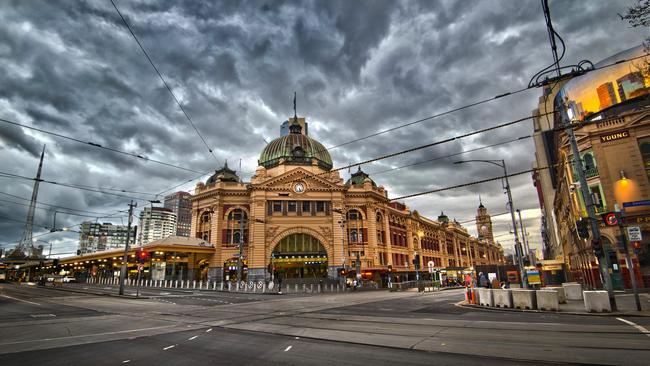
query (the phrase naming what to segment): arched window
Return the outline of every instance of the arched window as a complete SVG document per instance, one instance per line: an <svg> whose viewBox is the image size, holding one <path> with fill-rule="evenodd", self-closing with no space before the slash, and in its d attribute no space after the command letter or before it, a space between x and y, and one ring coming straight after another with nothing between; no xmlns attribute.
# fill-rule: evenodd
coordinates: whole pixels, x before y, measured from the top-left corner
<svg viewBox="0 0 650 366"><path fill-rule="evenodd" d="M246 244L248 240L248 221L247 212L240 208L236 208L229 212L227 216L226 225L224 232L223 244L239 244L242 240L242 232L243 234L243 244Z"/></svg>
<svg viewBox="0 0 650 366"><path fill-rule="evenodd" d="M588 153L584 155L583 160L584 158L585 169L587 170L594 169L595 167L595 161L592 154L590 153Z"/></svg>
<svg viewBox="0 0 650 366"><path fill-rule="evenodd" d="M201 223L206 223L210 222L210 212L206 211L201 216Z"/></svg>
<svg viewBox="0 0 650 366"><path fill-rule="evenodd" d="M349 243L362 243L364 238L363 233L363 217L360 211L353 209L347 212L347 221L349 237Z"/></svg>

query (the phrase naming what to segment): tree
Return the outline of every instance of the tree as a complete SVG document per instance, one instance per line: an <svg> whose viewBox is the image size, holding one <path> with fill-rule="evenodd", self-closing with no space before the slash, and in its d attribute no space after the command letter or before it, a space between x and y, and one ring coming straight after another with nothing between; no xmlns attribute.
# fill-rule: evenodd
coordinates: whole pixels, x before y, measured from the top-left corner
<svg viewBox="0 0 650 366"><path fill-rule="evenodd" d="M650 26L650 0L637 0L637 4L629 8L627 14L623 15L619 14L622 20L626 20L630 23L632 27L645 26Z"/></svg>

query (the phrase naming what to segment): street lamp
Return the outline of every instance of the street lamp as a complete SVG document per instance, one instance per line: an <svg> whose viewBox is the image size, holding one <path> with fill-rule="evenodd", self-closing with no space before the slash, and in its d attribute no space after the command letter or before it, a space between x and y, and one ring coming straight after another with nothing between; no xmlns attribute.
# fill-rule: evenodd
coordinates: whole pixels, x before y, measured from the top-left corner
<svg viewBox="0 0 650 366"><path fill-rule="evenodd" d="M510 188L505 160L482 160L479 159L475 160L454 161L454 164L459 164L473 162L480 162L492 164L501 167L503 170L505 182L505 186L508 198L508 204L511 216L515 240L515 249L518 259L518 263L521 279L522 288L527 288L527 283L523 263L523 253L518 233L512 199L511 189Z"/></svg>

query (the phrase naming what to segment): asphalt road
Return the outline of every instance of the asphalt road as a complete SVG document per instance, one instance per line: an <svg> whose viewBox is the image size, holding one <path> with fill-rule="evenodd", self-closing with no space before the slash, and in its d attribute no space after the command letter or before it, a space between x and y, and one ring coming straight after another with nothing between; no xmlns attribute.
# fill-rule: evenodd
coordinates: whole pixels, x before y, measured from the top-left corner
<svg viewBox="0 0 650 366"><path fill-rule="evenodd" d="M650 356L650 337L642 331L648 328L649 318L626 318L529 313L488 312L454 306L463 297L460 291L421 294L378 291L307 296L287 296L227 293L210 291L147 290L146 298L124 298L105 295L115 290L94 286L75 285L74 292L0 283L0 365L117 365L126 364L149 365L180 365L197 363L239 365L282 364L341 364L345 365L390 364L480 365L503 364L594 364L645 365Z"/></svg>

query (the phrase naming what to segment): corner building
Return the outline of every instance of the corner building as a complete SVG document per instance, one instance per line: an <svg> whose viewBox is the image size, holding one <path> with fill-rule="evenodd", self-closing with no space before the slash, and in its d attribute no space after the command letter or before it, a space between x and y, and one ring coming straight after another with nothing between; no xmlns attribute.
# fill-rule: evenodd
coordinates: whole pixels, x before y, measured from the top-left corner
<svg viewBox="0 0 650 366"><path fill-rule="evenodd" d="M402 204L389 201L387 192L360 169L344 182L338 171L334 171L331 157L323 145L303 132L304 119L291 118L288 133L270 142L261 153L258 167L250 182L243 182L227 165L217 171L205 182L198 183L192 201L192 235L214 245L215 251L209 262L208 281L236 280L240 241L243 246L244 280L268 280L273 275L289 279L293 278L322 280L326 278L339 279L341 267L349 273L360 271L364 278L380 283L391 266L393 275L414 278L414 259L417 252L422 272L426 272L429 261L440 270L459 271L477 264L504 264L502 248L490 239L477 239L469 235L466 229L443 214L436 221L426 218ZM486 224L486 211L481 211L481 226Z"/></svg>

